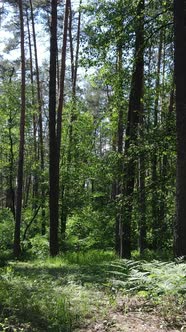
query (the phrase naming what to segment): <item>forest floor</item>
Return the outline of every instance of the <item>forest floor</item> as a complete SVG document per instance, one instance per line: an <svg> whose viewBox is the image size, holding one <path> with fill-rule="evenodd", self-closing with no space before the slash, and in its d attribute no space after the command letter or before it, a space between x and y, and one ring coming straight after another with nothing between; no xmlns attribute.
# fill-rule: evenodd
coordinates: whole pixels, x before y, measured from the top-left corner
<svg viewBox="0 0 186 332"><path fill-rule="evenodd" d="M186 265L183 261L178 264L171 262L154 261L150 262L129 260L116 260L111 253L96 252L84 254L71 254L53 259L41 259L26 261L10 261L0 269L0 331L17 332L21 331L30 332L45 332L49 331L58 332L138 332L147 332L167 331L171 332L186 331Z"/></svg>
<svg viewBox="0 0 186 332"><path fill-rule="evenodd" d="M162 316L162 314L158 312L158 310L148 308L147 303L143 303L137 299L133 297L130 302L131 302L128 308L128 312L123 312L123 307L125 307L125 299L121 297L121 301L116 309L110 308L107 313L104 319L97 318L95 322L91 323L87 323L84 327L74 331L81 332L134 332L156 332L160 331L163 332L167 331L172 332L186 331L186 327L182 326L181 329L175 328L169 326ZM149 310L153 310L150 313Z"/></svg>

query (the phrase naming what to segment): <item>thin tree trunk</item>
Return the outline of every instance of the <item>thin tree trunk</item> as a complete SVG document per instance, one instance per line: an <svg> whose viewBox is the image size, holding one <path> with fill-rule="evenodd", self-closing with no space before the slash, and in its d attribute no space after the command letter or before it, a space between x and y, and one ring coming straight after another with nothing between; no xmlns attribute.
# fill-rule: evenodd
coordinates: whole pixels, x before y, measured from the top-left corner
<svg viewBox="0 0 186 332"><path fill-rule="evenodd" d="M66 224L68 213L68 209L69 211L67 204L69 194L70 168L72 157L73 133L73 123L76 117L75 115L76 105L76 92L77 74L79 55L80 34L81 20L81 8L79 8L78 24L77 29L77 41L76 45L75 60L74 57L74 53L72 33L72 14L71 1L69 1L69 33L70 47L71 69L72 91L72 105L70 117L69 134L69 143L67 155L67 178L66 185L62 184L62 201L61 222L61 226L62 246L65 250ZM83 0L80 0L80 4L81 6L82 1Z"/></svg>
<svg viewBox="0 0 186 332"><path fill-rule="evenodd" d="M160 234L162 234L161 239L161 247L166 240L165 236L166 237L167 233L166 233L168 226L165 219L166 215L167 204L167 200L168 190L167 185L169 169L169 161L168 163L169 158L167 154L168 153L164 153L162 158L161 173L161 196L159 210L159 225L160 223L159 230ZM166 118L165 136L172 135L170 134L174 131L174 127L172 125L173 121L172 121L174 114L173 115L174 109L174 86L173 86L171 91L170 96L169 106ZM169 146L168 142L166 142L165 149L166 152L170 151L169 150Z"/></svg>
<svg viewBox="0 0 186 332"><path fill-rule="evenodd" d="M74 49L73 45L72 28L72 11L71 0L70 2L69 19L69 36L70 48L70 52L71 68L71 75L72 85L73 87L74 77L74 65L75 67L74 60Z"/></svg>
<svg viewBox="0 0 186 332"><path fill-rule="evenodd" d="M49 202L50 224L50 255L53 256L57 255L59 251L58 236L58 211L59 189L59 176L57 170L58 161L57 154L58 146L57 148L56 127L56 69L57 47L57 0L52 0L51 7L51 28L50 51L50 67L49 90L49 183L50 187L49 196Z"/></svg>
<svg viewBox="0 0 186 332"><path fill-rule="evenodd" d="M143 254L144 251L147 247L147 232L146 211L146 205L145 176L146 168L144 146L144 113L143 102L141 101L141 105L140 122L139 134L140 138L140 147L139 168L139 210L140 214L139 225L139 246L140 254ZM143 101L143 96L144 92L142 92L141 100Z"/></svg>
<svg viewBox="0 0 186 332"><path fill-rule="evenodd" d="M12 132L12 120L13 122L12 112L10 108L9 121L8 119L9 127L8 125L9 139L9 144L10 148L9 155L9 173L8 188L6 194L6 207L10 208L13 214L14 220L15 218L15 194L14 187L13 182L14 184L13 175L14 157L13 147ZM9 84L11 84L13 73L14 75L14 69L13 69L9 79Z"/></svg>
<svg viewBox="0 0 186 332"><path fill-rule="evenodd" d="M41 177L41 204L42 222L42 226L41 233L44 235L46 231L45 218L45 193L43 185L44 181L44 151L43 134L43 130L42 109L41 93L40 80L39 71L38 58L37 45L36 38L35 27L33 11L32 0L30 0L31 18L32 26L33 38L34 46L35 62L36 70L37 90L38 107L39 115L39 143L40 157Z"/></svg>
<svg viewBox="0 0 186 332"><path fill-rule="evenodd" d="M31 35L30 31L29 20L28 9L26 8L27 25L28 35L29 50L30 62L30 76L32 91L32 104L33 110L36 103L35 98L34 86L33 69L33 61L32 52ZM33 129L34 149L34 157L36 164L38 160L37 141L37 137L36 139L37 133L37 120L35 112L33 112ZM33 183L33 209L37 209L38 191L38 179L37 170L34 170Z"/></svg>
<svg viewBox="0 0 186 332"><path fill-rule="evenodd" d="M70 11L70 0L66 0L65 14L64 19L63 38L62 53L61 62L60 83L60 89L58 107L57 128L57 159L58 157L57 164L57 168L58 176L60 177L59 171L60 157L61 138L62 128L62 116L64 101L64 84L65 80L66 62L66 55L67 39L68 23ZM66 224L67 216L67 208L65 204L65 195L66 195L64 186L62 186L62 206L61 219L61 223L62 245L63 249L65 249L64 243L65 239ZM59 190L59 183L58 185L58 192Z"/></svg>
<svg viewBox="0 0 186 332"><path fill-rule="evenodd" d="M118 118L117 139L117 144L118 160L117 171L118 171L116 183L115 187L117 200L117 209L115 225L115 250L116 252L120 257L122 249L121 245L122 241L122 236L123 230L122 232L121 213L122 213L121 208L121 203L122 202L118 201L120 196L122 192L122 180L123 162L121 157L123 153L123 121L124 113L123 115L124 110L123 105L123 93L122 64L122 45L118 45L118 59L117 63L118 79L118 84L116 97L119 103L118 106Z"/></svg>
<svg viewBox="0 0 186 332"><path fill-rule="evenodd" d="M73 84L73 88L72 90L74 98L75 98L76 94L77 75L78 66L79 56L80 39L81 23L81 8L82 0L80 0L79 7L78 25L77 30L77 40L76 49L75 60L74 67Z"/></svg>
<svg viewBox="0 0 186 332"><path fill-rule="evenodd" d="M17 185L16 208L15 222L14 241L14 256L18 258L19 257L21 253L20 236L21 220L22 204L22 199L23 177L24 154L25 134L24 136L25 131L25 104L26 106L25 97L25 61L24 38L24 28L23 7L22 0L19 0L20 27L21 33L21 88L21 106L20 129L20 137L19 152L18 171L17 180L18 184Z"/></svg>
<svg viewBox="0 0 186 332"><path fill-rule="evenodd" d="M61 64L60 83L60 89L58 105L57 120L57 152L58 164L59 166L60 152L61 141L62 125L62 115L64 100L64 83L65 79L66 59L66 51L67 37L68 21L70 5L70 0L66 0L65 14L64 23L63 39L62 52Z"/></svg>
<svg viewBox="0 0 186 332"><path fill-rule="evenodd" d="M157 166L158 168L157 161L157 151L158 147L156 141L156 137L154 147L152 161L152 213L153 223L152 227L153 237L153 250L157 250L159 246L159 207L157 203L158 201L158 185ZM160 74L162 55L163 37L163 33L161 30L160 37L159 48L158 53L157 74L155 89L155 95L154 116L154 129L155 133L157 132L158 120L158 113L160 89Z"/></svg>

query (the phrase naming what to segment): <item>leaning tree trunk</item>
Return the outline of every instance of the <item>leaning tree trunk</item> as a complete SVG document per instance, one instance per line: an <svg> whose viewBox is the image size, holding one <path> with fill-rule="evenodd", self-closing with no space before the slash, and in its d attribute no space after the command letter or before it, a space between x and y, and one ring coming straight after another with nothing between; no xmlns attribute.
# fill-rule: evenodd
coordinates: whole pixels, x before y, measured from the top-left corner
<svg viewBox="0 0 186 332"><path fill-rule="evenodd" d="M177 142L177 164L176 187L176 211L175 234L175 256L182 256L186 257L186 95L185 91L186 83L186 0L174 0L174 11L175 45L175 74L176 96L176 120Z"/></svg>
<svg viewBox="0 0 186 332"><path fill-rule="evenodd" d="M21 37L21 65L22 63L21 70L21 106L20 129L20 137L19 150L18 171L17 180L18 184L17 186L16 209L15 220L14 243L14 256L18 258L21 254L20 235L21 222L22 200L23 177L24 154L24 147L25 139L24 135L25 131L25 61L24 38L24 26L23 11L23 7L22 0L19 0L20 25Z"/></svg>

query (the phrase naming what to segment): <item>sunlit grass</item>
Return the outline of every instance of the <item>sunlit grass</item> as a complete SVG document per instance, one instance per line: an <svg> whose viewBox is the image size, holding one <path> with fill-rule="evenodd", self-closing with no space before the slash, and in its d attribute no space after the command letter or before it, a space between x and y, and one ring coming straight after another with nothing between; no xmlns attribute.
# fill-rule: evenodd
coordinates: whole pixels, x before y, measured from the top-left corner
<svg viewBox="0 0 186 332"><path fill-rule="evenodd" d="M163 315L167 323L171 326L183 326L184 321L183 314L185 310L186 280L186 265L183 261L178 263L172 262L153 261L151 262L136 260L118 260L112 252L95 251L70 253L53 258L39 259L24 262L10 261L8 265L0 269L0 330L3 331L11 327L13 331L40 331L69 332L73 331L82 324L95 320L98 316L104 318L107 314L109 308L117 305L116 301L118 297L126 298L136 296L139 298L144 298L156 308L159 315ZM172 309L176 306L176 310Z"/></svg>

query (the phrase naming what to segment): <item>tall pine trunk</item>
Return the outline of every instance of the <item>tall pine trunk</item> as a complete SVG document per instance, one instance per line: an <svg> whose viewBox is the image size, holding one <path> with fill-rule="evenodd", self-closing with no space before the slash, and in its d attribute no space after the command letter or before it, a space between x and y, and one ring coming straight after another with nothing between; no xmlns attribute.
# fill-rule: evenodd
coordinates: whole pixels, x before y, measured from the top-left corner
<svg viewBox="0 0 186 332"><path fill-rule="evenodd" d="M20 132L19 155L18 165L17 186L16 209L15 220L14 243L14 256L18 258L21 254L20 235L21 222L22 202L23 176L24 154L25 132L25 76L25 61L24 38L24 28L23 7L22 0L19 0L20 27L21 37L21 107L20 128Z"/></svg>
<svg viewBox="0 0 186 332"><path fill-rule="evenodd" d="M67 30L68 24L68 20L70 1L68 0L66 2L64 24L63 38L62 53L61 65L60 80L60 87L58 104L57 111L57 121L56 118L56 92L57 56L57 1L53 0L52 3L52 13L51 32L50 55L50 71L49 94L49 124L50 146L49 178L50 182L49 209L50 207L50 252L51 256L57 255L59 251L58 231L59 221L59 181L60 173L59 175L60 157L61 140L62 126L62 113L64 101L64 82L65 78L66 56Z"/></svg>
<svg viewBox="0 0 186 332"><path fill-rule="evenodd" d="M79 55L80 40L81 18L81 6L82 0L80 0L79 7L79 11L77 29L77 40L75 53L73 45L72 26L72 10L71 1L68 2L69 9L67 13L68 17L69 25L68 23L69 31L70 53L71 65L71 69L72 91L72 104L70 117L69 132L69 141L67 155L67 177L66 184L63 183L62 186L61 196L62 200L61 223L61 231L62 249L65 250L66 227L67 218L69 209L68 204L68 199L70 192L70 178L71 174L70 173L71 169L72 157L73 135L73 125L76 118L76 113L75 115L76 107L76 95L77 75Z"/></svg>
<svg viewBox="0 0 186 332"><path fill-rule="evenodd" d="M60 178L59 170L60 166L61 145L62 127L62 118L64 102L64 86L65 82L66 62L67 37L68 25L70 10L70 0L66 0L65 13L64 19L63 34L62 54L61 57L61 66L59 88L60 88L59 95L58 107L57 122L57 167L58 177ZM62 186L62 192L61 190L62 196L61 194L62 200L61 222L62 247L63 251L65 248L64 244L66 227L67 213L67 207L65 203L64 188L64 186ZM58 191L61 191L60 190L58 186ZM58 185L59 186L59 182Z"/></svg>
<svg viewBox="0 0 186 332"><path fill-rule="evenodd" d="M145 184L146 172L146 164L145 157L146 159L144 148L144 142L145 144L144 137L144 129L145 131L144 122L144 112L143 103L141 100L141 110L139 122L140 128L139 126L140 144L141 142L140 146L139 167L139 246L140 254L142 254L147 247L147 230L146 209L146 188ZM142 98L143 96L143 91L142 93Z"/></svg>
<svg viewBox="0 0 186 332"><path fill-rule="evenodd" d="M122 73L123 69L122 62L122 44L120 43L117 48L117 64L118 80L116 97L118 105L118 116L117 139L117 146L118 158L117 173L117 177L115 187L115 195L117 200L121 197L122 191L122 180L123 162L122 158L123 150L123 132L124 128L123 123L124 114L123 95L123 82ZM115 224L115 250L118 255L121 256L122 248L121 246L122 242L122 233L121 212L122 214L121 207L121 202L117 201L117 209Z"/></svg>
<svg viewBox="0 0 186 332"><path fill-rule="evenodd" d="M137 7L137 12L138 22L136 22L136 31L135 52L134 59L135 59L133 72L131 85L131 89L129 101L128 120L126 131L125 152L125 157L127 161L124 164L124 193L123 191L124 199L123 205L122 224L122 235L121 256L126 258L130 258L131 254L131 224L132 218L133 198L134 184L136 171L137 161L135 156L130 150L131 145L136 145L137 141L138 131L138 127L140 119L140 115L142 111L143 88L144 74L144 0L140 0Z"/></svg>
<svg viewBox="0 0 186 332"><path fill-rule="evenodd" d="M51 28L50 51L50 67L49 90L49 188L50 186L49 195L49 202L50 224L50 255L53 256L57 255L59 251L58 234L58 224L59 210L58 206L59 194L59 175L57 171L58 158L57 157L57 150L56 123L56 70L57 48L57 0L52 0L51 5Z"/></svg>
<svg viewBox="0 0 186 332"><path fill-rule="evenodd" d="M152 215L153 223L152 227L153 239L153 249L156 250L158 249L160 244L159 241L159 232L160 228L159 221L159 207L157 203L158 201L158 192L159 188L158 183L158 162L157 158L158 148L156 141L156 136L154 146L152 160ZM155 94L154 115L154 128L155 136L158 128L159 105L160 89L160 73L162 57L163 36L163 32L161 30L160 37L158 53L157 74L155 89Z"/></svg>
<svg viewBox="0 0 186 332"><path fill-rule="evenodd" d="M30 0L31 19L32 27L33 38L34 48L35 63L36 71L37 91L37 96L39 119L39 146L40 158L41 178L41 202L42 220L41 233L44 235L46 231L45 218L45 201L44 180L44 152L43 133L43 129L42 108L41 91L40 82L39 67L38 60L38 56L37 45L35 27L34 17L33 10L32 0Z"/></svg>
<svg viewBox="0 0 186 332"><path fill-rule="evenodd" d="M26 8L27 28L28 35L28 39L30 67L30 80L32 91L32 105L33 109L34 109L36 101L35 98L34 83L34 79L33 60L32 50L31 35L29 21L29 17L28 8ZM33 131L34 151L34 159L35 163L38 163L38 157L37 138L37 117L34 111L33 114ZM34 210L38 209L37 208L38 194L38 177L37 170L34 170L33 179L33 201L32 205Z"/></svg>
<svg viewBox="0 0 186 332"><path fill-rule="evenodd" d="M175 50L175 74L176 96L176 120L177 142L177 164L176 187L176 211L175 234L175 240L174 244L175 248L175 256L182 256L186 257L186 91L185 93L186 85L186 0L174 0L174 6Z"/></svg>

